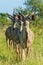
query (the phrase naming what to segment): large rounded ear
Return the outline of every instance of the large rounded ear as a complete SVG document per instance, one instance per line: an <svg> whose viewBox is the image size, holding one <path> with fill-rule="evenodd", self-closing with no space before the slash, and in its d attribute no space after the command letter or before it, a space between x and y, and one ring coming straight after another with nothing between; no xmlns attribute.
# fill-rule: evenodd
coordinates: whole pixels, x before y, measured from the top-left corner
<svg viewBox="0 0 43 65"><path fill-rule="evenodd" d="M27 15L26 18L27 20L31 20L31 19L30 15Z"/></svg>
<svg viewBox="0 0 43 65"><path fill-rule="evenodd" d="M12 22L15 22L15 16L17 15L13 15L13 16L9 14L7 14L8 18L12 20Z"/></svg>
<svg viewBox="0 0 43 65"><path fill-rule="evenodd" d="M23 14L19 12L20 17L23 22L25 19L25 18Z"/></svg>
<svg viewBox="0 0 43 65"><path fill-rule="evenodd" d="M20 14L23 18L25 16L23 14L19 12L19 16Z"/></svg>

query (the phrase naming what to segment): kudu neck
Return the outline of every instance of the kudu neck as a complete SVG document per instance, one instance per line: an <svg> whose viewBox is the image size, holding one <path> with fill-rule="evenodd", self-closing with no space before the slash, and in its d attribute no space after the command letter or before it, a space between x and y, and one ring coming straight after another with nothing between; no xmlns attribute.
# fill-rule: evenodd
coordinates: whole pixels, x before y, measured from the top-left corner
<svg viewBox="0 0 43 65"><path fill-rule="evenodd" d="M23 30L23 22L21 21L20 32Z"/></svg>
<svg viewBox="0 0 43 65"><path fill-rule="evenodd" d="M26 21L26 28L27 32L28 32L30 28L29 27L29 21Z"/></svg>

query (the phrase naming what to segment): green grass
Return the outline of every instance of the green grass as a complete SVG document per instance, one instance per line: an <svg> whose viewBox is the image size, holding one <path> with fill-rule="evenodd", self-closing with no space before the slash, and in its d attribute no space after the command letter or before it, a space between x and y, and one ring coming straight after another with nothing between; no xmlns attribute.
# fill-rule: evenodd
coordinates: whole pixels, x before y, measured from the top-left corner
<svg viewBox="0 0 43 65"><path fill-rule="evenodd" d="M16 59L16 55L13 49L12 50L8 50L6 41L5 34L6 27L1 28L3 29L0 28L0 65L43 65L43 28L39 28L36 26L32 26L34 25L30 26L31 28L34 32L35 38L34 37L34 42L32 46L32 48L29 59L24 61L25 62L20 62L19 60L18 62L14 59Z"/></svg>

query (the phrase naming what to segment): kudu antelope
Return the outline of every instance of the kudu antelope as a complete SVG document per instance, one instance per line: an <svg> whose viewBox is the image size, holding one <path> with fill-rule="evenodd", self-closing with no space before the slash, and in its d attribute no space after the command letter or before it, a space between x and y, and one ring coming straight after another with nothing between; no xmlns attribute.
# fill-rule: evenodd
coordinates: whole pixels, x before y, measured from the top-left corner
<svg viewBox="0 0 43 65"><path fill-rule="evenodd" d="M8 15L8 19L9 17L13 22L13 24L7 28L5 33L7 44L8 48L10 48L11 43L12 45L12 40L11 31L13 28L15 21L15 16L11 16L10 14L6 14Z"/></svg>
<svg viewBox="0 0 43 65"><path fill-rule="evenodd" d="M25 16L25 17L20 13L18 13L22 16L22 20L23 22L21 26L21 27L20 40L20 50L21 48L20 53L22 59L25 60L25 56L28 57L32 48L31 49L34 39L34 35L33 31L29 28L29 21L30 23L28 16ZM24 49L27 48L26 53L26 55Z"/></svg>
<svg viewBox="0 0 43 65"><path fill-rule="evenodd" d="M7 28L6 32L5 32L7 44L10 49L10 44L11 46L12 42L14 47L14 41L16 40L18 42L17 38L18 40L19 27L20 29L19 25L20 27L20 23L18 19L19 18L18 15L12 16L9 14L7 14L10 19L11 19L13 24ZM17 21L18 26L17 28L16 23Z"/></svg>

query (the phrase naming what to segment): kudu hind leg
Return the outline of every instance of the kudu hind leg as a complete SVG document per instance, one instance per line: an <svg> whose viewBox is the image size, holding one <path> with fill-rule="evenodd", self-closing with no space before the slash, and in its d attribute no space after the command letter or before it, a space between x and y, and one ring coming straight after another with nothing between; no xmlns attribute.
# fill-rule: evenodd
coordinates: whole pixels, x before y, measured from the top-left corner
<svg viewBox="0 0 43 65"><path fill-rule="evenodd" d="M22 57L22 48L20 44L19 46L19 58L21 61Z"/></svg>
<svg viewBox="0 0 43 65"><path fill-rule="evenodd" d="M26 56L25 55L25 50L23 45L21 45L21 58L24 62Z"/></svg>
<svg viewBox="0 0 43 65"><path fill-rule="evenodd" d="M7 46L10 50L11 43L11 40L9 39L7 39Z"/></svg>
<svg viewBox="0 0 43 65"><path fill-rule="evenodd" d="M25 58L25 51L26 50L22 49L22 59L24 62Z"/></svg>

